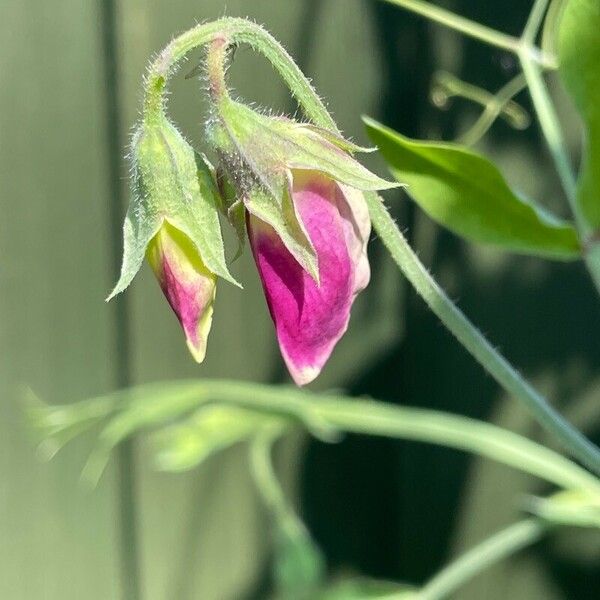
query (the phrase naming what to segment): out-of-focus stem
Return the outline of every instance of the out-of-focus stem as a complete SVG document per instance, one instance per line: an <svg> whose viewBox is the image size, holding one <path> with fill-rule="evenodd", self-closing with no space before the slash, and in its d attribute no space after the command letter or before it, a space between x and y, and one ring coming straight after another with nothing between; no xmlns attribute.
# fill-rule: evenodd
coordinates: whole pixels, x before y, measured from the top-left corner
<svg viewBox="0 0 600 600"><path fill-rule="evenodd" d="M482 571L503 559L517 552L539 540L547 528L541 520L528 519L514 524L490 537L470 550L455 561L437 573L415 596L415 600L441 600L448 597L466 582Z"/></svg>
<svg viewBox="0 0 600 600"><path fill-rule="evenodd" d="M450 11L421 0L383 0L389 3L404 8L449 28L486 43L513 53L518 53L521 43L519 39L456 14ZM557 68L556 61L538 48L532 47L532 54L537 62L546 68L553 69Z"/></svg>

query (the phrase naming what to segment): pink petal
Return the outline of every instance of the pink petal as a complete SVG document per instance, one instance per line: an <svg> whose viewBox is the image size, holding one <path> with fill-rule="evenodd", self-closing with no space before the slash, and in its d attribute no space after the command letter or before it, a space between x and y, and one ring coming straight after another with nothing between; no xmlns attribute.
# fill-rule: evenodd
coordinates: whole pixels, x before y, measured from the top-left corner
<svg viewBox="0 0 600 600"><path fill-rule="evenodd" d="M311 171L293 171L293 198L296 210L305 227L317 253L320 276L320 287L291 255L275 232L269 225L250 215L248 219L249 237L271 314L274 321L281 351L293 379L299 385L307 384L319 374L337 342L347 329L352 304L356 296L368 283L370 274L366 250L370 227L367 209L361 192L338 184L325 176Z"/></svg>
<svg viewBox="0 0 600 600"><path fill-rule="evenodd" d="M195 246L185 234L166 221L147 247L146 256L155 273L164 295L175 313L185 333L188 347L195 360L200 363L204 360L208 335L212 321L213 305L216 288L216 276L206 268Z"/></svg>

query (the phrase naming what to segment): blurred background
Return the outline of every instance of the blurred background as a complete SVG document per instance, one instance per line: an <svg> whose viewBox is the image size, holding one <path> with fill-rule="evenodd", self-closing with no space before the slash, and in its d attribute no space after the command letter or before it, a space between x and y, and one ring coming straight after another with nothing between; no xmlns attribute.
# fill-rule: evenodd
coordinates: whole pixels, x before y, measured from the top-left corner
<svg viewBox="0 0 600 600"><path fill-rule="evenodd" d="M139 110L142 77L149 57L194 22L224 15L248 16L265 25L289 50L323 95L345 133L366 144L359 115L368 114L414 138L453 139L478 116L474 106L458 100L441 112L428 101L433 72L443 69L494 92L517 73L513 58L375 0L51 0L0 0L0 599L97 600L119 597L117 471L113 462L96 491L84 491L77 480L93 439L78 439L48 465L39 461L19 403L24 383L51 403L71 402L130 383L189 377L226 377L276 383L288 381L249 252L233 266L246 288L243 292L221 282L206 363L198 367L189 357L178 326L146 266L126 295L109 305L103 302L114 281L121 250L121 224L127 201L126 144ZM296 438L280 446L277 469L334 573L420 583L450 559L517 518L522 495L547 491L538 481L495 464L436 447L351 436L335 446ZM385 196L418 253L460 305L516 365L595 441L600 443L600 304L582 267L506 255L490 248L469 246L434 226L400 191ZM134 445L143 598L158 600L263 598L269 588L271 543L267 519L249 477L245 447L234 447L183 476L153 472L144 442ZM357 303L351 326L315 388L337 388L404 405L429 407L485 419L548 444L538 425L475 364L413 294L375 240L370 246L373 282ZM564 530L473 580L459 595L468 600L598 598L600 543L597 533ZM478 147L496 160L513 185L560 213L565 202L536 127L517 133L500 121ZM296 109L270 67L245 48L238 49L230 80L242 97L279 111ZM528 0L453 0L443 5L509 33L519 34L531 6ZM186 66L172 84L171 115L200 149L205 109L197 81L185 80ZM559 88L556 92L575 156L580 131ZM370 166L385 176L384 164L370 155ZM529 110L528 98L517 98Z"/></svg>

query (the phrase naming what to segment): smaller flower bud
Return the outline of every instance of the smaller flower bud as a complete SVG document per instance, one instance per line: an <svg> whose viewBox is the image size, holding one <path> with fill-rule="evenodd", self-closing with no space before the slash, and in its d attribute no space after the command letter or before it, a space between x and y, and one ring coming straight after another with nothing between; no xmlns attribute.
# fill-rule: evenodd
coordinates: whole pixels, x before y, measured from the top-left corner
<svg viewBox="0 0 600 600"><path fill-rule="evenodd" d="M150 242L146 251L146 257L156 276L163 293L180 322L186 336L187 344L194 359L199 363L204 360L208 335L212 322L213 306L216 290L216 275L207 268L193 243L185 234L166 221Z"/></svg>
<svg viewBox="0 0 600 600"><path fill-rule="evenodd" d="M143 121L133 138L131 154L133 165L132 171L133 193L124 226L124 251L121 275L109 299L121 292L129 285L147 256L165 295L183 327L191 353L198 362L203 361L206 350L206 339L210 329L217 275L236 284L226 265L218 214L220 199L211 167L204 158L198 155L169 121L162 115L147 123Z"/></svg>

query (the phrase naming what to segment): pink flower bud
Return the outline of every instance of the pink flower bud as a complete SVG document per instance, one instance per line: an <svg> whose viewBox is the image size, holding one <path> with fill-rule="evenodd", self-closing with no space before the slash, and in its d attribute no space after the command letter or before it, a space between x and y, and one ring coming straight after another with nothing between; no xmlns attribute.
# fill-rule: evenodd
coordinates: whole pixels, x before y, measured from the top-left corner
<svg viewBox="0 0 600 600"><path fill-rule="evenodd" d="M165 220L159 230L147 246L146 257L154 272L166 298L177 317L184 331L189 349L195 360L200 363L204 360L208 335L211 327L216 287L216 275L207 268L193 243L188 236Z"/></svg>
<svg viewBox="0 0 600 600"><path fill-rule="evenodd" d="M282 355L295 382L300 386L309 383L319 374L337 342L347 329L351 307L356 296L369 283L370 271L366 250L370 229L370 221L363 193L340 183L316 171L292 170L292 197L295 209L317 254L320 284L316 282L291 254L273 228L253 215L248 215L249 238L277 335Z"/></svg>

